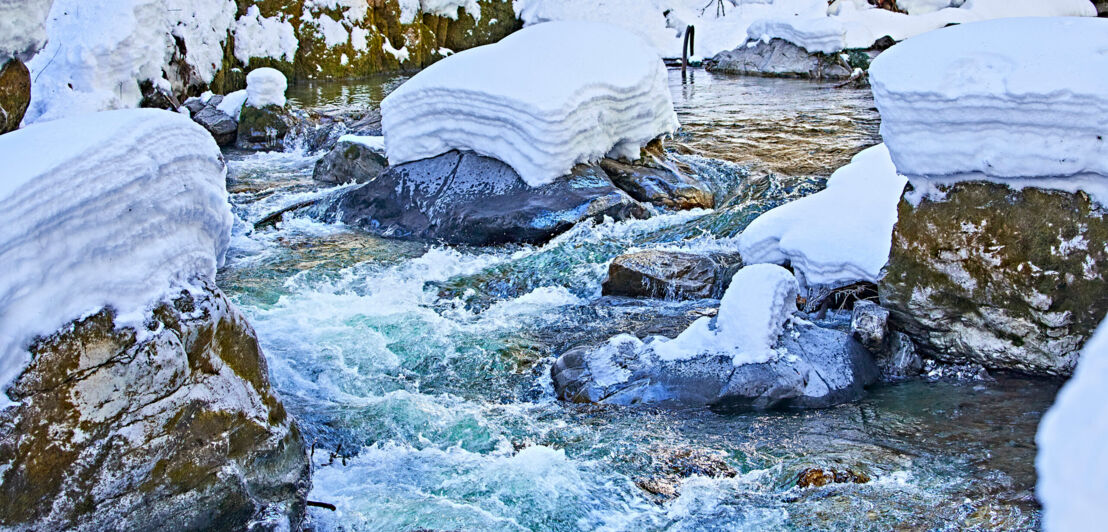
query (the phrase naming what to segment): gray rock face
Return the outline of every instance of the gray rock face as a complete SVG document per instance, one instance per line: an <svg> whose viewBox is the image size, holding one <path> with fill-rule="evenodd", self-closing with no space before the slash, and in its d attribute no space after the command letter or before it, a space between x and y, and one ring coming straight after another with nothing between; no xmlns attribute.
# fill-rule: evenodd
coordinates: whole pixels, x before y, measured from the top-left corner
<svg viewBox="0 0 1108 532"><path fill-rule="evenodd" d="M773 39L768 43L757 41L754 46L748 47L744 44L733 50L722 52L705 62L705 68L710 71L735 74L775 77L788 77L835 80L850 78L853 69L837 55L828 55L809 52L803 48L782 39Z"/></svg>
<svg viewBox="0 0 1108 532"><path fill-rule="evenodd" d="M235 144L237 137L239 125L234 118L221 111L217 107L222 100L222 96L213 96L206 104L196 99L191 99L183 105L190 110L193 121L204 127L215 139L218 145L222 147L230 146Z"/></svg>
<svg viewBox="0 0 1108 532"><path fill-rule="evenodd" d="M600 162L601 167L607 173L615 185L626 192L633 198L639 201L673 209L714 208L714 193L707 185L692 177L673 169L649 166L632 165L610 159L605 159Z"/></svg>
<svg viewBox="0 0 1108 532"><path fill-rule="evenodd" d="M721 298L736 271L742 266L741 256L717 254L707 255L679 252L650 250L622 255L615 258L609 266L609 277L603 284L603 295L672 299L676 300L710 298Z"/></svg>
<svg viewBox="0 0 1108 532"><path fill-rule="evenodd" d="M909 334L922 355L950 364L977 363L988 369L1003 369L1043 375L1069 375L1073 370L1081 347L1108 310L1108 285L1103 277L1108 270L1108 218L1101 207L1084 194L1029 188L1016 190L994 183L966 182L940 187L943 200L922 199L917 206L902 200L892 241L889 263L879 285L882 306L890 310L893 328Z"/></svg>
<svg viewBox="0 0 1108 532"><path fill-rule="evenodd" d="M873 353L880 353L886 349L886 339L888 332L887 323L889 316L889 311L869 301L857 301L853 309L851 324L852 336L867 349Z"/></svg>
<svg viewBox="0 0 1108 532"><path fill-rule="evenodd" d="M614 186L600 167L579 165L568 175L542 187L530 187L505 163L469 152L452 151L437 157L390 167L377 178L346 192L326 208L323 217L399 237L425 239L436 239L455 244L488 245L507 243L542 243L582 221L607 216L617 220L648 217L649 213L642 205Z"/></svg>
<svg viewBox="0 0 1108 532"><path fill-rule="evenodd" d="M624 405L642 403L704 404L725 410L759 410L775 408L819 408L856 400L864 394L864 387L876 381L879 372L871 355L846 333L822 328L806 322L789 325L781 336L778 347L785 353L770 362L734 366L730 355L708 354L691 359L675 361L659 359L650 347L653 337L641 343L631 337L617 338L598 348L579 347L562 354L552 368L552 376L557 396L565 401Z"/></svg>
<svg viewBox="0 0 1108 532"><path fill-rule="evenodd" d="M355 142L340 142L326 155L318 161L314 169L313 180L323 183L336 185L350 182L363 183L375 178L388 168L388 161L384 155L363 144Z"/></svg>
<svg viewBox="0 0 1108 532"><path fill-rule="evenodd" d="M134 329L115 329L114 312L105 309L32 344L33 362L8 391L19 405L0 411L0 528L19 530L240 530L254 525L262 529L296 529L305 515L305 496L310 486L310 466L302 437L269 384L267 367L251 327L214 285L204 282L201 292L183 293L155 308L146 321L146 339L137 341Z"/></svg>
<svg viewBox="0 0 1108 532"><path fill-rule="evenodd" d="M895 331L891 334L887 356L879 358L877 362L886 376L897 378L919 375L923 369L923 362L917 351L913 342L906 334Z"/></svg>

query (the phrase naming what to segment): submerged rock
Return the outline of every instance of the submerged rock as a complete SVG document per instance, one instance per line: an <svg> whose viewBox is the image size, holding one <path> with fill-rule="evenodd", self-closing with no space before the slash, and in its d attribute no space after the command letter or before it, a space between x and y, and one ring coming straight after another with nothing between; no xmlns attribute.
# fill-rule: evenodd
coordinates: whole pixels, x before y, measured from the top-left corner
<svg viewBox="0 0 1108 532"><path fill-rule="evenodd" d="M906 201L901 201L887 272L880 282L881 303L891 311L892 325L910 335L922 355L953 364L978 363L989 369L1005 369L1043 375L1070 375L1078 356L1079 349L1108 310L1108 285L1103 276L1108 269L1108 221L1102 209L1085 194L1027 188L1017 191L999 183L966 182L940 187L944 200L922 199L917 207Z"/></svg>
<svg viewBox="0 0 1108 532"><path fill-rule="evenodd" d="M243 149L256 150L280 150L284 148L284 140L294 123L293 117L284 107L276 105L266 105L260 108L245 104L242 109L237 127L237 133L236 146Z"/></svg>
<svg viewBox="0 0 1108 532"><path fill-rule="evenodd" d="M733 50L722 52L705 62L705 68L710 71L723 73L777 77L788 77L837 80L850 78L853 70L838 54L811 53L797 45L781 39L773 39L768 42L754 41L754 46L741 45Z"/></svg>
<svg viewBox="0 0 1108 532"><path fill-rule="evenodd" d="M721 298L736 271L743 265L739 255L711 254L699 254L683 252L649 250L617 256L610 265L608 277L603 284L603 295L674 299Z"/></svg>
<svg viewBox="0 0 1108 532"><path fill-rule="evenodd" d="M775 408L820 408L860 399L865 387L877 380L878 371L871 355L846 333L818 327L805 321L788 325L776 348L780 355L764 363L752 363L735 366L730 355L706 354L685 360L665 360L649 349L639 349L636 341L622 341L618 338L599 348L577 347L559 357L552 368L552 378L558 399L574 402L628 404L655 402L685 404L707 404L723 410L761 410ZM648 345L654 340L648 338L643 344Z"/></svg>
<svg viewBox="0 0 1108 532"><path fill-rule="evenodd" d="M709 186L690 176L676 170L662 167L634 165L610 159L602 159L600 165L609 176L614 184L638 201L673 209L714 208L714 193Z"/></svg>
<svg viewBox="0 0 1108 532"><path fill-rule="evenodd" d="M607 217L617 220L648 217L649 213L642 205L614 186L600 167L579 165L568 175L540 187L529 187L510 166L495 159L468 152L452 151L439 156L391 167L375 179L344 193L325 209L324 218L400 237L441 240L455 244L488 245L507 243L542 243L582 221Z"/></svg>
<svg viewBox="0 0 1108 532"><path fill-rule="evenodd" d="M142 332L116 326L114 311L102 310L32 344L33 361L9 389L9 396L20 404L0 411L0 525L17 529L68 530L244 529L250 526L285 530L297 528L305 514L305 496L310 486L310 468L302 437L269 384L267 368L252 328L214 285L204 281L195 293L184 292L151 311Z"/></svg>
<svg viewBox="0 0 1108 532"><path fill-rule="evenodd" d="M364 183L375 178L383 172L388 166L387 158L381 153L363 143L357 142L341 141L315 164L313 175L313 179L318 182L329 184L341 184L351 182Z"/></svg>
<svg viewBox="0 0 1108 532"><path fill-rule="evenodd" d="M13 131L19 127L30 101L31 93L31 80L29 70L18 58L10 58L0 68L0 134Z"/></svg>

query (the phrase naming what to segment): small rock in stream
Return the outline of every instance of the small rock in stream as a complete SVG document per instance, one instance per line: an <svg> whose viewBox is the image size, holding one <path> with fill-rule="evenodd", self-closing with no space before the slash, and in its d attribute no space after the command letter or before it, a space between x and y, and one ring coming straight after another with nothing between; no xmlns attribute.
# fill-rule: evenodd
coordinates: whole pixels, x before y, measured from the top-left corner
<svg viewBox="0 0 1108 532"><path fill-rule="evenodd" d="M741 257L736 254L700 254L684 252L649 250L621 255L615 258L609 266L608 278L603 282L602 295L671 299L675 300L713 298L721 298L734 274L742 265Z"/></svg>

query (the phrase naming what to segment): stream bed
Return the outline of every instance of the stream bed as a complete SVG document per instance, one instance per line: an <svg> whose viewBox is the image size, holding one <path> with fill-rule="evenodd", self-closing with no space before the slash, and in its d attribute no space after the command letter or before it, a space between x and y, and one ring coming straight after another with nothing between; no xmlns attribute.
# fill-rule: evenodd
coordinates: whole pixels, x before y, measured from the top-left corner
<svg viewBox="0 0 1108 532"><path fill-rule="evenodd" d="M555 356L576 345L600 342L618 333L674 335L719 304L714 300L675 302L600 297L608 261L623 252L640 249L733 250L731 241L758 213L820 189L828 175L861 149L878 142L879 119L868 89L839 89L803 81L717 76L695 69L686 80L671 70L671 89L683 128L669 145L675 157L713 185L724 200L718 209L659 214L647 220L582 224L542 246L452 247L384 238L290 214L275 228L250 230L251 224L283 207L333 193L310 180L318 154L295 149L280 153L228 152L228 189L239 221L219 284L253 323L267 357L272 380L313 448L313 500L335 504L337 511L311 508L312 527L322 530L870 530L1037 529L1040 511L1034 497L1034 436L1038 421L1057 393L1058 383L1003 375L984 381L913 381L875 386L861 402L824 410L732 414L698 409L572 405L555 401L548 371ZM291 106L328 113L369 113L404 77L384 77L357 83L327 83L290 87ZM798 488L797 478L808 468L861 473L870 481Z"/></svg>

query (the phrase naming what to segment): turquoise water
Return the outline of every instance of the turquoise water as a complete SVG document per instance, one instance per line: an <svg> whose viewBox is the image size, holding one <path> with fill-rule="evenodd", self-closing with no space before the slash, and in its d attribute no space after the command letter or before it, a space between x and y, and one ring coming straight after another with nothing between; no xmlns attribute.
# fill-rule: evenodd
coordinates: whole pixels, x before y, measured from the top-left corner
<svg viewBox="0 0 1108 532"><path fill-rule="evenodd" d="M553 358L573 345L598 342L618 333L672 335L719 302L709 300L679 303L601 298L600 285L611 257L635 248L723 249L760 211L820 189L824 177L863 147L877 142L877 117L867 91L834 89L799 81L719 77L695 70L688 85L673 77L672 90L684 128L670 148L728 199L720 209L657 216L649 220L582 225L542 247L452 248L380 238L290 215L275 229L250 232L245 227L284 206L334 192L316 187L309 178L318 153L228 154L232 202L240 219L227 265L220 271L219 284L252 320L269 361L273 381L313 447L314 487L309 498L337 505L337 511L312 508L312 526L322 530L593 530L1034 529L1039 523L1033 489L1034 430L1058 388L1052 383L1005 376L993 382L910 382L876 387L859 403L819 411L725 415L705 409L621 408L562 404L553 399L548 370ZM404 78L382 78L361 83L300 86L289 91L294 105L330 113L367 113ZM863 472L871 482L798 489L796 476L809 467Z"/></svg>

